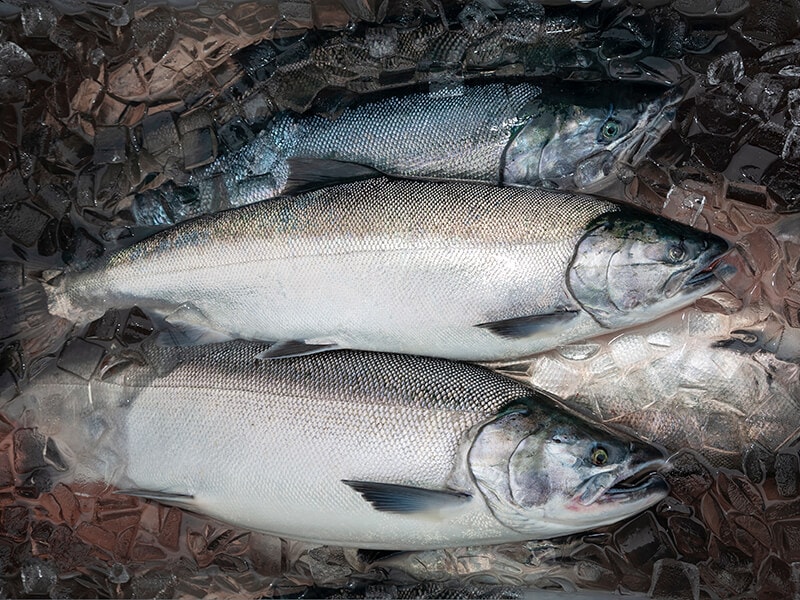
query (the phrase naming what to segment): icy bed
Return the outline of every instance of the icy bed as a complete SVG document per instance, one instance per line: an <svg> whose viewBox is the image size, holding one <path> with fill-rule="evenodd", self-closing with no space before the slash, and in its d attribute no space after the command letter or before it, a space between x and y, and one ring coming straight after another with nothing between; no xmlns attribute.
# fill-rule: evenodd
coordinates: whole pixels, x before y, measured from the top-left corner
<svg viewBox="0 0 800 600"><path fill-rule="evenodd" d="M190 173L247 144L281 110L334 114L363 94L415 85L436 93L458 94L464 81L534 77L611 82L617 86L681 84L687 92L670 131L636 168L620 165L604 194L721 235L735 245L736 276L693 308L641 330L559 349L524 364L497 365L503 372L547 388L582 405L603 420L625 426L678 452L667 475L672 495L653 509L616 526L566 539L387 556L304 544L237 530L179 510L89 487L51 486L43 477L49 466L35 431L0 422L0 594L25 597L320 596L359 597L525 597L539 590L619 592L670 598L777 597L800 593L800 462L798 458L798 326L800 322L800 246L796 223L800 152L800 7L787 1L646 2L644 8L623 2L554 7L522 3L350 2L203 3L199 6L68 2L0 2L0 228L4 294L21 285L25 274L82 262L126 240L137 227L134 203L146 200L150 216L165 224L229 206L223 194L209 204L152 193L166 182L186 183ZM0 378L6 399L49 362L84 379L107 366L107 354L136 353L154 329L147 316L136 310L111 312L64 348L39 346L25 333L3 341Z"/></svg>

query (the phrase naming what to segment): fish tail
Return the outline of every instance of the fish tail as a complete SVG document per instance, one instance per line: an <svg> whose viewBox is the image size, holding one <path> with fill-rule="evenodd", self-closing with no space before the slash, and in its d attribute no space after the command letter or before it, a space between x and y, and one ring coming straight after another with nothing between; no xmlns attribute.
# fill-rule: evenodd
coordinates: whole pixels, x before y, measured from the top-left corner
<svg viewBox="0 0 800 600"><path fill-rule="evenodd" d="M31 277L22 277L10 282L0 278L0 351L13 346L21 357L17 371L24 371L35 359L58 352L66 341L73 328L73 323L66 319L53 315L49 309L52 286ZM18 380L25 376L25 372L14 373Z"/></svg>
<svg viewBox="0 0 800 600"><path fill-rule="evenodd" d="M93 402L91 384L69 373L58 371L54 381L47 382L41 387L35 384L25 389L0 409L0 429L10 430L13 441L16 483L24 494L34 497L51 490L58 483L109 481L115 477L122 467L122 461L118 455L119 437L116 433L118 428L113 421L113 414L103 402Z"/></svg>

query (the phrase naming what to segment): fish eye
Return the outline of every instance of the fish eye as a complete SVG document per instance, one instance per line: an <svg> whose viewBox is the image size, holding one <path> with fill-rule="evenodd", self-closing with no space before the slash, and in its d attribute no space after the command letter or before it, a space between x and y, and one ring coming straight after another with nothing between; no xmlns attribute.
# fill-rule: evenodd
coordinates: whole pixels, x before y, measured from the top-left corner
<svg viewBox="0 0 800 600"><path fill-rule="evenodd" d="M675 244L670 246L667 252L667 257L670 262L674 263L678 263L684 260L686 255L686 251L682 244Z"/></svg>
<svg viewBox="0 0 800 600"><path fill-rule="evenodd" d="M602 447L598 446L592 450L591 457L592 464L596 466L602 466L606 464L608 460L608 454L606 450Z"/></svg>
<svg viewBox="0 0 800 600"><path fill-rule="evenodd" d="M609 142L615 139L621 134L622 128L620 123L614 120L608 119L602 126L600 131L602 139Z"/></svg>

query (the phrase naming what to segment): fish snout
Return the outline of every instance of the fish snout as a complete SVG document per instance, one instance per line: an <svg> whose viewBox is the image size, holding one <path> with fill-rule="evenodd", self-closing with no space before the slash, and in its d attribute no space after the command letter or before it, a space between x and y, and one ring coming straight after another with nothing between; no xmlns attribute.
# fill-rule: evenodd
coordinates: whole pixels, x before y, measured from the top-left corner
<svg viewBox="0 0 800 600"><path fill-rule="evenodd" d="M641 442L635 441L631 441L629 447L629 462L627 471L631 474L641 473L648 470L657 470L663 467L666 463L668 456L667 452L659 447Z"/></svg>

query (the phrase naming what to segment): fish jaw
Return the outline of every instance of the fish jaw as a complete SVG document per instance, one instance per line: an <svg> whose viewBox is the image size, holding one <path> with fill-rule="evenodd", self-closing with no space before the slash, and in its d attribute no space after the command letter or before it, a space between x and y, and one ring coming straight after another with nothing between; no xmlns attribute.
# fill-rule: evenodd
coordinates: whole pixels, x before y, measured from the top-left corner
<svg viewBox="0 0 800 600"><path fill-rule="evenodd" d="M703 256L692 269L677 273L670 278L665 287L665 295L669 298L689 295L694 299L718 289L722 283L718 277L719 272L734 268L724 262L725 254L728 250L726 243L717 238L711 238L710 247L705 251Z"/></svg>

